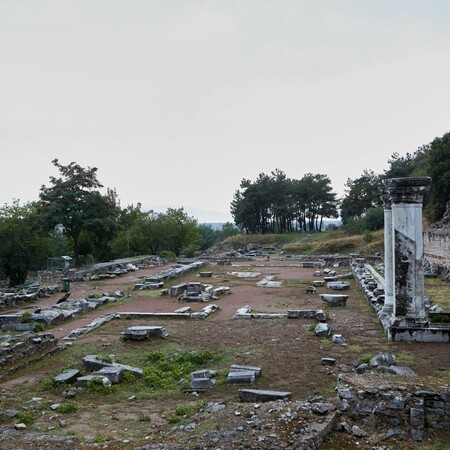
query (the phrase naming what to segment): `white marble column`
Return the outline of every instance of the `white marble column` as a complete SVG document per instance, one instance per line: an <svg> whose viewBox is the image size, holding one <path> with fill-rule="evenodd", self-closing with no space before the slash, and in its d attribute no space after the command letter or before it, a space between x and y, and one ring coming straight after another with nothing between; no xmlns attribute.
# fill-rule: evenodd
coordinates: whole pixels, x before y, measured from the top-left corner
<svg viewBox="0 0 450 450"><path fill-rule="evenodd" d="M392 211L391 202L389 196L385 194L382 198L384 205L384 278L385 286L384 284L385 297L383 311L386 315L392 315L394 303L394 265L393 261L394 251L393 233L392 220Z"/></svg>
<svg viewBox="0 0 450 450"><path fill-rule="evenodd" d="M393 266L394 270L394 296L393 313L395 317L405 319L408 324L415 321L423 321L425 317L424 294L423 251L422 210L423 195L429 188L432 179L425 177L421 178L396 178L385 180L392 206L392 221L394 256Z"/></svg>

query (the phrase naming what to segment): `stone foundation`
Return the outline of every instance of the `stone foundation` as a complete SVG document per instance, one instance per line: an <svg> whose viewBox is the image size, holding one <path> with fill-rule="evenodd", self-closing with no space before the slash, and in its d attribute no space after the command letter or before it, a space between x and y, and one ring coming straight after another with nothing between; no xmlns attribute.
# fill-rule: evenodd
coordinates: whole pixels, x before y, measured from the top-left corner
<svg viewBox="0 0 450 450"><path fill-rule="evenodd" d="M382 375L361 375L339 374L338 379L338 396L341 412L364 424L365 430L376 429L378 433L408 437L416 441L422 441L425 428L444 429L449 429L450 423L450 396L448 385L436 384L425 388L423 384L400 382L395 382Z"/></svg>

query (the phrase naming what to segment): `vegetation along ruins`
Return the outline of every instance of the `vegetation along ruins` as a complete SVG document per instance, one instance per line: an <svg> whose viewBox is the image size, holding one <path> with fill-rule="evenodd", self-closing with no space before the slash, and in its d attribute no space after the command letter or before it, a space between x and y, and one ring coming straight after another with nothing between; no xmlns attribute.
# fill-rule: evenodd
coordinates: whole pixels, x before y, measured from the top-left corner
<svg viewBox="0 0 450 450"><path fill-rule="evenodd" d="M450 132L411 153L392 155L381 175L367 169L357 178L347 180L344 198L338 198L327 175L307 173L300 179L292 179L279 168L254 180L243 179L229 202L234 222L214 226L200 223L181 208L169 208L163 213L144 210L140 202L122 207L119 193L100 184L99 169L52 160L59 174L42 185L37 202L4 204L0 212L0 328L0 447L14 449L371 449L450 449Z"/></svg>

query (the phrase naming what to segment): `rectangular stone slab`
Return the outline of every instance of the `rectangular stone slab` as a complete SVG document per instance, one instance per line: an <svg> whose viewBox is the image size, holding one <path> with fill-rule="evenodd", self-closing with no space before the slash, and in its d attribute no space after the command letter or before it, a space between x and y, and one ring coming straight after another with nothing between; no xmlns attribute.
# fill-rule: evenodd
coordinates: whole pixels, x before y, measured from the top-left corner
<svg viewBox="0 0 450 450"><path fill-rule="evenodd" d="M233 364L230 368L230 372L249 371L253 372L255 373L255 377L259 377L261 374L262 369L260 367L252 366L240 365Z"/></svg>
<svg viewBox="0 0 450 450"><path fill-rule="evenodd" d="M252 371L239 371L235 372L229 372L227 379L227 383L229 384L233 384L250 385L255 383L255 373Z"/></svg>
<svg viewBox="0 0 450 450"><path fill-rule="evenodd" d="M291 400L292 392L275 391L265 390L243 389L238 390L239 400L245 402L264 402L278 400Z"/></svg>

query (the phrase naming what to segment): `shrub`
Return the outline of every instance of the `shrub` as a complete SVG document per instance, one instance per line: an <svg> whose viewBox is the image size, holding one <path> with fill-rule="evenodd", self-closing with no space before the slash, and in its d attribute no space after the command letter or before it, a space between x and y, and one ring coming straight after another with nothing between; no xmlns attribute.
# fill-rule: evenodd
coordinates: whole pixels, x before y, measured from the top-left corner
<svg viewBox="0 0 450 450"><path fill-rule="evenodd" d="M67 401L63 403L59 405L60 406L56 409L60 412L65 414L72 413L76 412L78 409L78 405L73 401Z"/></svg>

